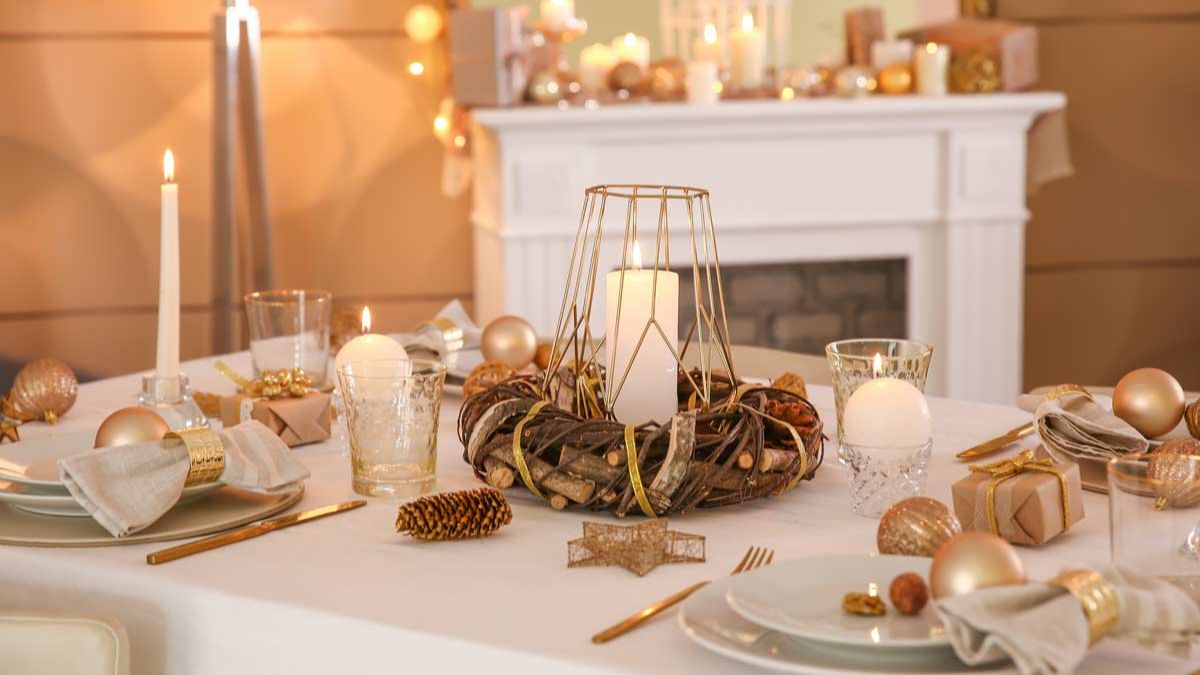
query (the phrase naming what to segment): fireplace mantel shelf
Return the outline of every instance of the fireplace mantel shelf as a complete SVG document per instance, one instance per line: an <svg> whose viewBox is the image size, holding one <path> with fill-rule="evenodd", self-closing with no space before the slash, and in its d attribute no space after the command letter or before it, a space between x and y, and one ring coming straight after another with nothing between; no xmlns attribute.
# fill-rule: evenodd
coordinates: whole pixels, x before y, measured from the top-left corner
<svg viewBox="0 0 1200 675"><path fill-rule="evenodd" d="M1036 115L1065 106L1064 95L1046 92L968 96L723 102L712 107L680 104L615 104L595 108L524 107L474 110L475 308L483 321L506 312L526 316L542 334L552 331L585 188L602 182L691 185L710 189L723 265L903 258L908 264L907 334L937 345L929 391L960 398L1010 403L1020 389L1023 302L1026 133Z"/></svg>

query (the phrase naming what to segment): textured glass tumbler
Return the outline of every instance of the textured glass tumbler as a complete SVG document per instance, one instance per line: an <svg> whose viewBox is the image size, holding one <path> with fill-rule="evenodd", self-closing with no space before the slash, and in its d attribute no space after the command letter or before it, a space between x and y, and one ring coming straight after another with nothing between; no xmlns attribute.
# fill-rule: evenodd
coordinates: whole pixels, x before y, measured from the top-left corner
<svg viewBox="0 0 1200 675"><path fill-rule="evenodd" d="M250 349L254 376L258 377L263 372L301 367L311 380L312 387L322 388L326 382L333 300L332 293L316 290L273 290L250 293L244 297L250 340Z"/></svg>
<svg viewBox="0 0 1200 675"><path fill-rule="evenodd" d="M828 343L826 353L831 370L834 391L839 444L843 441L842 428L844 406L855 390L864 383L877 377L890 377L911 383L923 393L933 351L932 345L915 341L894 339L852 339ZM878 374L874 371L875 355L880 355L880 370Z"/></svg>
<svg viewBox="0 0 1200 675"><path fill-rule="evenodd" d="M923 445L904 448L884 448L847 444L842 444L839 453L839 460L847 469L851 493L852 509L857 515L880 518L887 509L900 500L922 494L927 478L927 466L931 456L932 440Z"/></svg>
<svg viewBox="0 0 1200 675"><path fill-rule="evenodd" d="M337 373L344 401L349 439L353 490L368 496L407 498L431 491L435 481L437 434L446 368L441 362L419 360L356 361L345 365Z"/></svg>
<svg viewBox="0 0 1200 675"><path fill-rule="evenodd" d="M1137 454L1111 460L1107 467L1109 489L1111 558L1114 564L1128 567L1178 585L1200 601L1200 456Z"/></svg>

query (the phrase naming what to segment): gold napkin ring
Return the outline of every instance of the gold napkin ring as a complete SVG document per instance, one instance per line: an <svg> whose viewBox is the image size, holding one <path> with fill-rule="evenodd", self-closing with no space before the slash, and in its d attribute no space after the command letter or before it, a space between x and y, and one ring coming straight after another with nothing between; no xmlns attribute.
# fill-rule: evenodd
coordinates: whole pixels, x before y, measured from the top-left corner
<svg viewBox="0 0 1200 675"><path fill-rule="evenodd" d="M1060 587L1066 590L1080 602L1089 627L1089 646L1096 643L1115 629L1119 618L1119 606L1116 590L1101 574L1086 570L1078 569L1064 571L1048 582L1050 585Z"/></svg>
<svg viewBox="0 0 1200 675"><path fill-rule="evenodd" d="M440 333L446 348L448 352L456 352L462 349L464 345L464 330L453 321L445 317L436 317L428 321L423 322L418 325L418 330L426 328L431 328Z"/></svg>
<svg viewBox="0 0 1200 675"><path fill-rule="evenodd" d="M207 428L176 429L165 436L163 440L177 438L182 440L189 456L189 468L184 487L189 487L214 482L219 479L223 472L225 463L223 443L217 433Z"/></svg>
<svg viewBox="0 0 1200 675"><path fill-rule="evenodd" d="M1081 385L1068 383L1058 385L1049 390L1044 397L1045 400L1053 400L1070 395L1081 395L1094 402L1091 392Z"/></svg>

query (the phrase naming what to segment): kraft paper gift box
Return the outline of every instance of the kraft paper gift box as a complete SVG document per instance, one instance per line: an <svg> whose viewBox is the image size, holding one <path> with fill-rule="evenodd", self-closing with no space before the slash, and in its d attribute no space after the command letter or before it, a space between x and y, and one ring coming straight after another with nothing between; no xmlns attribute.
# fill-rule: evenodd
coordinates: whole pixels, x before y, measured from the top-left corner
<svg viewBox="0 0 1200 675"><path fill-rule="evenodd" d="M223 396L220 400L222 424L228 427L250 419L257 420L272 430L290 447L323 441L330 438L331 423L330 416L330 395L318 392L311 392L302 397L274 399L254 398L241 394Z"/></svg>
<svg viewBox="0 0 1200 675"><path fill-rule="evenodd" d="M456 104L464 106L508 106L522 102L529 74L529 48L524 30L528 7L488 9L457 9L450 12L448 20L449 52L453 76L452 94Z"/></svg>
<svg viewBox="0 0 1200 675"><path fill-rule="evenodd" d="M1010 92L1031 89L1038 81L1038 35L1035 27L1010 21L991 19L962 18L947 23L913 29L902 33L898 37L912 39L919 50L924 43L932 42L949 45L952 63L976 53L982 53L994 59L999 71L1000 91Z"/></svg>
<svg viewBox="0 0 1200 675"><path fill-rule="evenodd" d="M1003 465L1012 464L1012 460L991 464L984 467L973 467L970 474L952 485L953 508L964 530L992 532L1012 543L1020 545L1040 545L1062 533L1084 516L1079 467L1074 463L1056 463L1046 459L1035 459L1030 453L1024 457L1026 466L1014 474L1004 469ZM993 531L988 502L992 501L996 527ZM1064 497L1068 508L1064 512ZM1000 467L999 471L988 469Z"/></svg>

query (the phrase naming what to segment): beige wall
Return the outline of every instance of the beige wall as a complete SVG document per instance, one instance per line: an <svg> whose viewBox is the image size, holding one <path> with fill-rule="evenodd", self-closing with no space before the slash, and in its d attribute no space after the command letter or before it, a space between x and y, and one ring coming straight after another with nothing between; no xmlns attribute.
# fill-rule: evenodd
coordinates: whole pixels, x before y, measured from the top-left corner
<svg viewBox="0 0 1200 675"><path fill-rule="evenodd" d="M210 18L217 3L210 0L129 0L117 4L84 0L41 0L35 3L0 2L0 80L5 88L0 114L0 228L7 250L0 272L0 356L19 362L42 354L66 358L82 372L105 375L152 367L157 288L158 196L163 148L175 150L181 191L184 358L208 353L210 288ZM404 39L400 25L408 0L259 0L264 25L263 64L268 176L276 240L275 259L279 286L324 288L375 305L383 329L400 330L429 315L451 297L471 298L467 199L447 199L438 192L441 151L429 128L445 80L440 57ZM409 77L402 65L418 57L432 66L424 78Z"/></svg>

